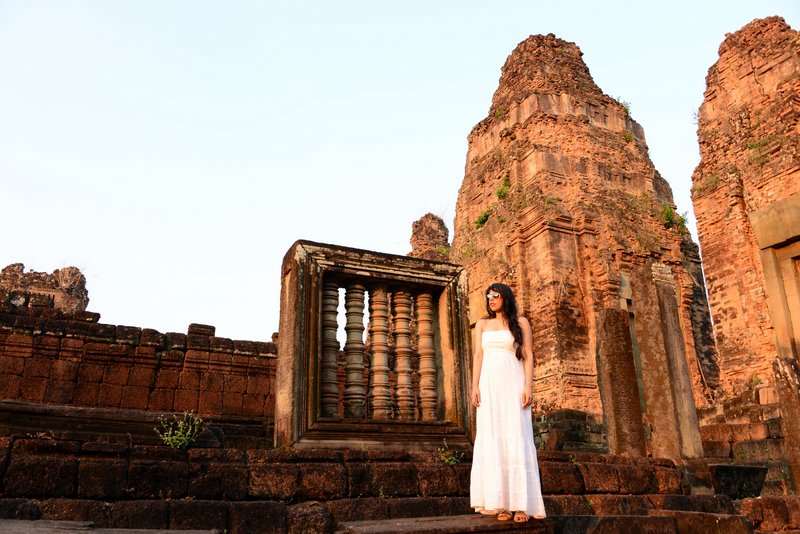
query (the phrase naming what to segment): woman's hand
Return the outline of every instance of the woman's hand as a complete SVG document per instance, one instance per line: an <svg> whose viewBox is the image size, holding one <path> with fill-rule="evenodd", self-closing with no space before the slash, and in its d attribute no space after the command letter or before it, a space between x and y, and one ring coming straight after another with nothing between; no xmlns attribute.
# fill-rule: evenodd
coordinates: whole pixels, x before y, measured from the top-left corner
<svg viewBox="0 0 800 534"><path fill-rule="evenodd" d="M532 397L531 393L527 390L524 390L521 396L521 407L524 408L531 406L532 401Z"/></svg>
<svg viewBox="0 0 800 534"><path fill-rule="evenodd" d="M480 398L480 392L478 388L474 388L471 395L471 400L472 406L476 408L480 406L481 399Z"/></svg>

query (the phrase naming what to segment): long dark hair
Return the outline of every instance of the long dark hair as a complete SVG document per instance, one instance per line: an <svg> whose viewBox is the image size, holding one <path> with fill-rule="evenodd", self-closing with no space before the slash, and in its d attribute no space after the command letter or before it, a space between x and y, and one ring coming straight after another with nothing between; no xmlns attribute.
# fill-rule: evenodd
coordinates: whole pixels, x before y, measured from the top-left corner
<svg viewBox="0 0 800 534"><path fill-rule="evenodd" d="M524 360L523 345L523 334L519 322L518 311L514 294L509 286L501 283L493 283L487 289L487 294L492 291L495 291L501 295L503 304L500 311L502 312L515 341L515 346L516 356L518 360ZM490 309L488 297L486 300L486 308L489 318L495 318L497 314Z"/></svg>

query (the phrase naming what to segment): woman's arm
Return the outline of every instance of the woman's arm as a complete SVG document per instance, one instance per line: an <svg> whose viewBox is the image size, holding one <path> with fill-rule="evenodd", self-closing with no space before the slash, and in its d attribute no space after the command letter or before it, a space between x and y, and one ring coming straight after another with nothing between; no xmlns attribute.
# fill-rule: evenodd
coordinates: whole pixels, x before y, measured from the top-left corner
<svg viewBox="0 0 800 534"><path fill-rule="evenodd" d="M482 349L482 333L484 325L484 320L480 319L476 324L473 335L473 351L472 374L471 402L473 407L480 407L480 397L479 384L482 365L483 354Z"/></svg>
<svg viewBox="0 0 800 534"><path fill-rule="evenodd" d="M522 407L527 407L531 405L532 401L533 375L532 329L528 321L525 317L519 317L519 323L523 333L523 345L525 384L521 399L521 403Z"/></svg>

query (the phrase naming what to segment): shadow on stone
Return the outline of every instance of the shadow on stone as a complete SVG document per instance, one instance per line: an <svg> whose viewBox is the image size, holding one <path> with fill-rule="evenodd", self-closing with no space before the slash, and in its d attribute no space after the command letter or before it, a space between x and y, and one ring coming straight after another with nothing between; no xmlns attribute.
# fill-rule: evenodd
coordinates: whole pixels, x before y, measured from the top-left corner
<svg viewBox="0 0 800 534"><path fill-rule="evenodd" d="M747 465L716 464L718 465L709 465L712 475L714 489L715 493L725 495L734 500L752 497L759 497L767 474L767 467Z"/></svg>

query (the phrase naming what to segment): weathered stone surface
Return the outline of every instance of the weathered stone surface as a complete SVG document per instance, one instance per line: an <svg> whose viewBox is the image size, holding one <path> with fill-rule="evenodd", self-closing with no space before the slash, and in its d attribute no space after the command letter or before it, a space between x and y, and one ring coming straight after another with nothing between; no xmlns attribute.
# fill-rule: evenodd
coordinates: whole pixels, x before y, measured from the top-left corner
<svg viewBox="0 0 800 534"><path fill-rule="evenodd" d="M775 326L775 310L770 307L766 278L771 277L762 260L762 249L779 250L785 238L758 240L758 232L773 228L800 236L800 216L786 222L780 217L753 217L781 201L793 202L795 213L800 209L800 153L796 99L800 93L800 55L797 44L798 34L778 16L755 20L737 32L728 35L719 48L719 60L709 69L704 100L699 112L698 136L701 160L694 172L692 194L719 354L722 389L729 393L738 392L757 382L772 382L771 364L778 352L779 339L770 334Z"/></svg>
<svg viewBox="0 0 800 534"><path fill-rule="evenodd" d="M409 254L409 256L427 259L437 261L448 261L449 257L449 232L443 220L439 217L431 213L428 213L412 224L412 234L410 239L412 250Z"/></svg>
<svg viewBox="0 0 800 534"><path fill-rule="evenodd" d="M651 163L642 128L631 117L627 107L602 92L593 81L576 45L549 35L525 39L507 59L488 116L470 132L465 177L458 196L451 260L464 264L470 276L470 310L472 323L485 314L485 287L497 280L513 287L520 307L532 324L535 356L534 393L537 411L546 414L566 410L585 415L583 423L573 417L566 428L555 427L548 438L555 446L597 451L607 450L674 458L699 456L701 452L693 404L706 405L715 384L713 344L698 334L707 314L698 253L675 210L670 188ZM618 320L614 336L601 340L604 313L632 317L632 325L626 331ZM627 370L624 379L599 376L597 354L603 348L601 364ZM608 438L594 427L607 421L615 425ZM645 419L650 439L643 443ZM657 295L656 284L664 286L663 295ZM617 410L604 414L604 404Z"/></svg>
<svg viewBox="0 0 800 534"><path fill-rule="evenodd" d="M335 524L333 517L329 509L318 502L310 501L288 507L287 518L287 530L288 534L321 534L333 532Z"/></svg>
<svg viewBox="0 0 800 534"><path fill-rule="evenodd" d="M235 502L229 504L229 532L258 532L266 534L284 534L287 528L286 519L286 505L280 502L268 501L256 501L252 502Z"/></svg>
<svg viewBox="0 0 800 534"><path fill-rule="evenodd" d="M5 267L0 273L0 289L4 290L4 294L10 295L10 301L16 305L44 306L69 311L78 311L83 312L87 307L89 300L85 277L77 267L65 267L61 269L56 269L52 274L32 271L24 272L24 266L21 262Z"/></svg>

